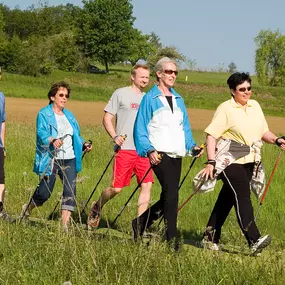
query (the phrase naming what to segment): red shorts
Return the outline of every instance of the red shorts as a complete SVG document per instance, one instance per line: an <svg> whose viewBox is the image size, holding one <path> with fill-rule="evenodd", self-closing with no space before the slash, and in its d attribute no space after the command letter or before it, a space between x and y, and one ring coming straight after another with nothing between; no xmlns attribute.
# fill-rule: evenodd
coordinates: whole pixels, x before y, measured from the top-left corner
<svg viewBox="0 0 285 285"><path fill-rule="evenodd" d="M150 163L148 158L140 157L135 150L121 150L116 154L113 169L113 179L112 186L115 188L122 188L130 185L130 181L133 173L136 175L138 184L141 181L146 173L150 167ZM154 183L153 172L151 169L148 174L143 181L143 183L151 182Z"/></svg>

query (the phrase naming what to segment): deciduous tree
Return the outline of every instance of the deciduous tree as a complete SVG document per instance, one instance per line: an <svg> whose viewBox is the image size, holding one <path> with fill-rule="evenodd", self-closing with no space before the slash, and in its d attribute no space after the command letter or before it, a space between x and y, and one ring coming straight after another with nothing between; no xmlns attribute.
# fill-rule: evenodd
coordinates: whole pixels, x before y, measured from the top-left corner
<svg viewBox="0 0 285 285"><path fill-rule="evenodd" d="M186 59L184 55L178 51L176 47L174 46L167 46L159 48L158 48L155 54L150 56L149 57L147 60L148 64L153 71L153 69L157 61L163 57L168 57L177 61L183 61Z"/></svg>
<svg viewBox="0 0 285 285"><path fill-rule="evenodd" d="M228 66L228 71L229 73L233 73L237 71L237 67L235 63L233 62L231 62Z"/></svg>
<svg viewBox="0 0 285 285"><path fill-rule="evenodd" d="M84 5L79 26L79 41L83 46L86 56L95 58L103 64L104 64L107 72L109 71L109 64L113 64L119 61L124 61L130 54L132 35L133 37L133 26L134 18L132 14L132 6L129 0L83 0Z"/></svg>
<svg viewBox="0 0 285 285"><path fill-rule="evenodd" d="M151 35L146 35L142 34L142 32L134 28L133 33L133 38L131 42L130 49L130 54L128 58L132 65L136 65L134 64L140 59L142 59L146 61L149 57L155 54L157 50L157 46L153 43Z"/></svg>
<svg viewBox="0 0 285 285"><path fill-rule="evenodd" d="M255 67L257 74L258 79L260 83L264 85L279 86L285 86L285 36L281 34L279 30L274 32L270 30L261 30L255 40L257 47L255 55Z"/></svg>

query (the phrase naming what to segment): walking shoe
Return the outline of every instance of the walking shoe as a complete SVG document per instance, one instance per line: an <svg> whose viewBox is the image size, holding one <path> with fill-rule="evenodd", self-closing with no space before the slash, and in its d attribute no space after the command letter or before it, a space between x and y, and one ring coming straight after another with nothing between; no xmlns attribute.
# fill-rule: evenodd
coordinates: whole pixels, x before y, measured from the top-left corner
<svg viewBox="0 0 285 285"><path fill-rule="evenodd" d="M266 235L262 237L261 237L252 245L250 247L252 253L251 254L252 256L256 256L259 252L260 254L262 250L270 244L272 239L270 235Z"/></svg>
<svg viewBox="0 0 285 285"><path fill-rule="evenodd" d="M14 223L15 221L15 219L11 218L7 212L3 209L2 210L0 213L0 219L1 219L5 221L10 223Z"/></svg>
<svg viewBox="0 0 285 285"><path fill-rule="evenodd" d="M101 208L97 202L95 200L92 204L89 216L88 215L87 223L89 227L93 228L97 228L99 225L101 217Z"/></svg>
<svg viewBox="0 0 285 285"><path fill-rule="evenodd" d="M201 246L205 249L211 250L214 251L219 251L219 246L218 244L211 241L206 240L208 239L203 238L201 242Z"/></svg>

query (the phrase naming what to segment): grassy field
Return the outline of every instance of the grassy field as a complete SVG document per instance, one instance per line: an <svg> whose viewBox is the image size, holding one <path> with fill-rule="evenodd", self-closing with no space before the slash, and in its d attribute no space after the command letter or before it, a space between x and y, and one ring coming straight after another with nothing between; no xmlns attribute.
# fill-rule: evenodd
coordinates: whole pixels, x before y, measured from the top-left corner
<svg viewBox="0 0 285 285"><path fill-rule="evenodd" d="M71 84L72 90L71 99L90 101L102 101L107 102L115 89L129 84L129 71L130 67L124 67L114 66L108 75L100 75L55 71L49 76L37 78L4 73L0 85L0 89L4 92L6 96L14 97L35 98L46 98L50 85L56 81L64 80ZM221 102L230 98L229 90L226 85L226 81L229 76L229 73L221 73L180 71L175 87L178 92L183 95L187 107L203 109L215 109ZM259 86L255 77L253 77L253 94L252 98L258 100L264 111L265 115L278 116L284 116L285 102L285 88L267 87ZM150 87L154 82L154 77L152 77ZM188 76L188 80L186 82L186 76Z"/></svg>
<svg viewBox="0 0 285 285"><path fill-rule="evenodd" d="M255 258L248 256L249 252L238 226L234 212L232 212L224 227L221 241L228 252L223 251L215 253L194 246L200 239L218 193L219 184L214 192L195 196L179 214L178 226L184 242L181 252L177 253L171 251L161 240L161 235L156 223L151 230L157 236L151 239L149 246L145 244L137 244L132 241L130 221L135 217L137 194L131 201L117 222L116 227L105 236L108 222L112 221L135 187L135 181L118 196L105 206L101 225L98 230L90 234L79 224L74 224L70 234L64 233L58 221L47 221L46 219L54 207L61 194L61 184L57 183L51 198L44 206L35 210L32 217L39 220L33 224L10 224L0 221L0 284L46 284L56 285L69 281L74 285L100 284L198 284L285 284L285 244L284 221L285 199L283 186L285 182L283 171L285 164L282 156L264 204L261 209L257 223L262 233L272 235L274 241L260 256ZM15 123L7 123L7 138L8 152L6 160L6 207L9 213L19 215L22 204L28 201L37 184L37 177L32 171L35 143L34 145L35 126L31 124ZM94 150L84 158L84 168L79 177L77 187L79 204L87 199L112 155L112 144L102 127L85 127L81 129L84 138L93 140ZM180 203L192 192L191 183L193 176L204 166L205 156L197 161L180 191ZM267 175L271 172L278 153L277 146L267 145L262 149ZM111 169L109 169L93 197L97 199L103 188L109 184L111 177ZM161 190L157 181L153 186L152 201L155 202L158 198ZM184 158L183 163L182 178L186 172L191 162L191 158ZM194 132L197 143L204 142L204 137L201 132ZM40 84L32 84L36 81L31 80L31 89L40 88ZM253 202L256 209L258 204L253 196ZM45 92L48 85L42 80ZM78 79L77 91L81 83Z"/></svg>

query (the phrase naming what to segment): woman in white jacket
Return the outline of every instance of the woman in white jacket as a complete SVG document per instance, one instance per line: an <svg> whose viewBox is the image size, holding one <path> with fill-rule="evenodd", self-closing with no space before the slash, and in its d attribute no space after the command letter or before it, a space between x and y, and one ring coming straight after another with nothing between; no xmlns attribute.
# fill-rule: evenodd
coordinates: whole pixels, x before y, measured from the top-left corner
<svg viewBox="0 0 285 285"><path fill-rule="evenodd" d="M153 222L163 215L166 226L166 241L172 241L177 235L177 219L178 197L178 189L181 171L181 158L187 155L193 155L193 151L196 149L199 157L202 153L193 139L189 121L185 105L181 96L172 88L175 82L178 71L177 70L176 62L168 58L162 58L157 63L155 68L158 84L154 86L143 98L136 118L134 129L134 139L137 151L140 156L148 156L153 167L153 169L161 185L162 189L160 200L152 206L140 216L132 221L132 225L134 234L135 241L138 236L142 236L144 230L150 226ZM162 155L161 160L158 154Z"/></svg>

